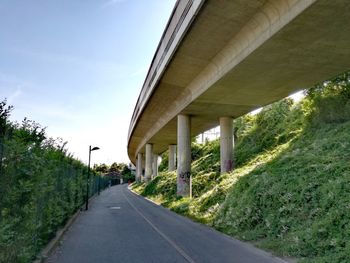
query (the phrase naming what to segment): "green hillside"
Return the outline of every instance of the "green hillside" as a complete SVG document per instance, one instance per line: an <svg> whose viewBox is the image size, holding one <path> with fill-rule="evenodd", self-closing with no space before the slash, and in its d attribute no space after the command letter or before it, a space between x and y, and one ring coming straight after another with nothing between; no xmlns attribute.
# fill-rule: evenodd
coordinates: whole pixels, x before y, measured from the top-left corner
<svg viewBox="0 0 350 263"><path fill-rule="evenodd" d="M151 198L172 210L214 227L219 230L243 240L248 240L260 247L274 251L278 255L297 257L302 262L350 262L350 87L349 74L344 74L336 78L318 85L308 91L306 97L300 102L295 104L289 98L265 107L258 115L247 115L239 118L234 121L236 139L234 152L236 168L232 173L220 175L219 150L219 141L213 141L202 145L192 144L192 152L193 198L176 198L176 173L163 172L147 185L135 184L134 189L142 194ZM166 170L166 164L162 163L161 167Z"/></svg>

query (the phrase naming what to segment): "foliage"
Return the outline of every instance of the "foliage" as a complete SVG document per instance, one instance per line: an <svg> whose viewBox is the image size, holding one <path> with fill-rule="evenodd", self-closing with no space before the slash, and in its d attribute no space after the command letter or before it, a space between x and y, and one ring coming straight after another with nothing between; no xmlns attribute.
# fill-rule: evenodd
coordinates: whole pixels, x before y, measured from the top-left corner
<svg viewBox="0 0 350 263"><path fill-rule="evenodd" d="M338 76L332 80L321 83L312 88L308 90L307 94L308 101L307 99L305 103L309 110L308 116L313 125L316 126L322 125L325 123L332 123L336 124L345 122L350 120L350 73L348 72Z"/></svg>
<svg viewBox="0 0 350 263"><path fill-rule="evenodd" d="M109 167L108 171L111 172L120 172L122 167L121 166L121 165L115 162Z"/></svg>
<svg viewBox="0 0 350 263"><path fill-rule="evenodd" d="M331 80L319 84L307 91L306 96L300 103L294 104L291 100L286 99L267 106L257 115L246 115L234 120L235 134L235 154L236 169L231 173L219 175L219 164L218 141L203 145L193 145L192 159L193 187L194 198L176 198L176 173L170 174L162 173L147 185L137 185L137 191L153 199L175 211L199 221L213 226L219 230L244 240L253 241L256 245L272 250L281 255L297 257L302 262L350 262L350 208L349 204L350 184L350 85L349 74L345 73Z"/></svg>
<svg viewBox="0 0 350 263"><path fill-rule="evenodd" d="M135 174L133 174L129 167L126 165L124 165L121 172L123 179L126 182L131 182L135 181Z"/></svg>
<svg viewBox="0 0 350 263"><path fill-rule="evenodd" d="M12 123L8 120L12 106L6 107L6 100L0 104L0 118L1 128L0 137L1 161L0 166L1 170L0 179L0 261L5 263L30 262L38 252L55 234L58 228L63 225L70 216L83 204L86 193L87 166L70 156L64 148L65 143L61 140L46 139L45 129L33 121L26 119L20 124ZM97 191L98 176L94 172L90 178L90 196Z"/></svg>
<svg viewBox="0 0 350 263"><path fill-rule="evenodd" d="M175 197L176 193L176 172L164 172L149 183L144 189L142 193L144 195L152 195L159 194L165 197L167 197L167 199L172 197L177 198Z"/></svg>
<svg viewBox="0 0 350 263"><path fill-rule="evenodd" d="M294 105L292 99L285 99L267 106L259 113L255 117L249 114L239 118L234 121L237 136L235 146L235 164L240 166L245 164L262 152L269 150L278 145L286 142L297 136L303 130L304 118L301 105Z"/></svg>
<svg viewBox="0 0 350 263"><path fill-rule="evenodd" d="M108 176L108 174L111 174L115 173L120 174L124 181L125 182L131 182L135 181L135 174L133 174L131 170L127 164L123 163L119 163L114 162L111 166L109 166L105 164L95 165L93 169L96 172L102 173L104 176Z"/></svg>
<svg viewBox="0 0 350 263"><path fill-rule="evenodd" d="M261 246L275 250L282 254L302 257L319 258L320 262L342 262L330 259L340 257L348 257L346 247L350 246L350 210L348 206L348 200L350 189L350 167L348 163L350 156L349 130L350 123L348 122L334 127L329 124L320 129L308 129L295 141L279 146L279 153L275 154L273 158L255 167L233 185L215 220L214 225L220 230L247 240L259 240Z"/></svg>
<svg viewBox="0 0 350 263"><path fill-rule="evenodd" d="M161 156L161 162L159 166L159 171L161 172L165 171L163 172L167 171L168 167L169 153L169 151L165 151Z"/></svg>
<svg viewBox="0 0 350 263"><path fill-rule="evenodd" d="M98 165L96 164L94 165L93 170L97 172L99 172L103 174L108 173L109 169L108 165L107 165L103 163L103 164Z"/></svg>

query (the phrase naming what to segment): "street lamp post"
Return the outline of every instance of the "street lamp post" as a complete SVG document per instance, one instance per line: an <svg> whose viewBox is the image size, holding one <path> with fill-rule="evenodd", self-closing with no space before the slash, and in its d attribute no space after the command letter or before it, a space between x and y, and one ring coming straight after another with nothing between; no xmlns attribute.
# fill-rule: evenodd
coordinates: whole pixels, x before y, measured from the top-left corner
<svg viewBox="0 0 350 263"><path fill-rule="evenodd" d="M89 187L90 171L90 164L91 156L91 152L95 150L99 150L101 148L97 147L93 147L92 149L90 144L89 148L89 152L88 169L87 177L86 190L86 205L85 210L88 210L89 193Z"/></svg>
<svg viewBox="0 0 350 263"><path fill-rule="evenodd" d="M100 195L100 175L98 178L98 195Z"/></svg>

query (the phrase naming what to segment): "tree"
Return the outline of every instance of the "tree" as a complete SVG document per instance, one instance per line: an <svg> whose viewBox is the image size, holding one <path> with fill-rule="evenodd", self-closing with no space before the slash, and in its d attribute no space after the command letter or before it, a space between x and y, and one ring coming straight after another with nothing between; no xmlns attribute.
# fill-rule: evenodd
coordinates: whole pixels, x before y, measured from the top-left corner
<svg viewBox="0 0 350 263"><path fill-rule="evenodd" d="M94 165L94 171L99 172L103 174L104 174L108 173L109 169L108 165L107 165L103 163L103 164L98 165Z"/></svg>
<svg viewBox="0 0 350 263"><path fill-rule="evenodd" d="M115 162L110 166L109 171L110 172L116 172L120 173L121 169L120 165L117 165L119 164Z"/></svg>
<svg viewBox="0 0 350 263"><path fill-rule="evenodd" d="M132 173L128 166L129 165L123 164L122 163L123 167L122 172L121 172L123 180L127 182L131 181L131 182L135 181L135 177Z"/></svg>
<svg viewBox="0 0 350 263"><path fill-rule="evenodd" d="M2 171L4 152L4 139L6 134L8 123L8 119L12 110L13 110L13 106L9 105L10 106L6 106L7 102L6 99L1 102L0 103L0 179L2 176Z"/></svg>

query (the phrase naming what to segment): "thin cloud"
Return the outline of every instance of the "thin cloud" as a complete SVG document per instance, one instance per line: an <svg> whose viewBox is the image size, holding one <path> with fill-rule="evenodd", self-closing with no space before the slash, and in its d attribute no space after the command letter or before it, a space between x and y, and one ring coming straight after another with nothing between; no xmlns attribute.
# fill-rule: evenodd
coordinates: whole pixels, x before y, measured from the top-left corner
<svg viewBox="0 0 350 263"><path fill-rule="evenodd" d="M24 80L20 79L16 76L4 73L0 71L0 85L8 87L14 89L19 87L23 88L24 87L30 86L34 86L34 84Z"/></svg>
<svg viewBox="0 0 350 263"><path fill-rule="evenodd" d="M9 96L7 100L9 105L12 105L13 104L15 99L21 95L23 94L23 93L21 89L21 87L17 87L17 88L14 93L13 93Z"/></svg>
<svg viewBox="0 0 350 263"><path fill-rule="evenodd" d="M12 105L23 99L23 95L26 95L37 88L36 84L21 79L16 76L9 74L4 73L0 71L0 100L2 100L6 98L8 103Z"/></svg>
<svg viewBox="0 0 350 263"><path fill-rule="evenodd" d="M145 65L141 67L130 74L129 77L133 77L141 75L145 75L146 74L148 69L148 65Z"/></svg>
<svg viewBox="0 0 350 263"><path fill-rule="evenodd" d="M31 112L35 113L36 115L51 119L59 119L69 121L75 121L79 119L79 118L76 114L72 114L73 110L71 111L63 110L62 107L58 106L43 105L41 106L32 106L31 108Z"/></svg>
<svg viewBox="0 0 350 263"><path fill-rule="evenodd" d="M50 52L22 49L16 48L12 48L5 51L11 52L22 56L41 61L47 63L74 65L77 67L86 69L91 71L98 72L111 72L115 74L120 77L124 76L126 72L125 66L115 63L107 61L98 61L90 60L80 57L73 56L64 54L58 54Z"/></svg>
<svg viewBox="0 0 350 263"><path fill-rule="evenodd" d="M107 7L113 6L114 5L119 4L126 1L127 0L110 0L106 2L102 5L101 9L102 8L103 9Z"/></svg>

